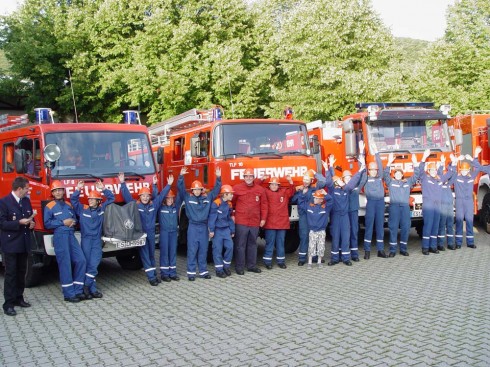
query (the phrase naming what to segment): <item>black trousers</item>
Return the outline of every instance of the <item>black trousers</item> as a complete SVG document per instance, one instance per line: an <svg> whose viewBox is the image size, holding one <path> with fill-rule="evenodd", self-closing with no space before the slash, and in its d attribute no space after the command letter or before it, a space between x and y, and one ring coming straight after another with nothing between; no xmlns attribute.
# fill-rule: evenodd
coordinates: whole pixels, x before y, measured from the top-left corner
<svg viewBox="0 0 490 367"><path fill-rule="evenodd" d="M25 287L25 280L27 265L28 253L2 253L2 260L5 268L4 289L4 294L5 302L2 309L6 310L10 307L14 307L15 304L23 300L23 295Z"/></svg>

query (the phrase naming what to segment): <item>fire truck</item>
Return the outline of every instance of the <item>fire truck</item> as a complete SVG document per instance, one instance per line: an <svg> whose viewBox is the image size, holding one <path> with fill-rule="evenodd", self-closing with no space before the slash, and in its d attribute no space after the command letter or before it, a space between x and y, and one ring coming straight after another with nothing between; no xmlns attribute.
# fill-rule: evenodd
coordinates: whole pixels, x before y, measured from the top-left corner
<svg viewBox="0 0 490 367"><path fill-rule="evenodd" d="M14 177L23 176L29 180L31 190L29 195L33 207L38 213L35 220L36 224L33 234L33 244L28 266L27 283L31 287L42 281L42 269L53 262L55 253L52 241L53 234L43 227L43 208L51 199L50 185L53 180L60 180L65 187L68 200L73 193L79 180L86 182L81 197L81 202L86 205L88 192L94 189L96 181L100 179L106 187L115 194L115 203L123 204L120 184L117 176L119 172L124 172L128 188L135 198L139 189L144 186L150 187L156 170L147 128L141 125L135 111L125 111L126 124L100 123L55 123L52 111L46 108L36 109L36 121L32 124L25 116L21 118L0 117L0 159L2 173L0 177L0 196L10 194ZM142 266L137 251L137 246L143 245L142 241L118 241L103 236L102 241L104 256L115 256L120 265L126 269L138 269ZM76 235L80 240L80 234L76 231Z"/></svg>
<svg viewBox="0 0 490 367"><path fill-rule="evenodd" d="M449 155L455 151L455 141L454 132L448 128L449 106L442 106L440 110L434 109L434 104L426 102L420 103L413 102L407 103L396 102L392 103L373 102L356 104L357 112L343 117L340 121L315 121L308 124L309 136L316 136L320 144L320 152L317 156L317 171L322 169L320 160L326 160L331 153L336 157L335 173L341 176L343 170L349 170L354 173L358 171L358 165L357 158L359 154L358 142L364 140L366 148L366 164L376 160L372 149L378 150L382 162L387 162L389 153L395 153L393 168L402 168L407 176L412 176L414 169L411 159L411 154L416 154L419 163L425 150L430 149L432 153L427 161L439 161L443 154L450 163ZM415 185L411 194L411 210L412 224L420 236L422 232L422 198L420 185ZM366 199L363 193L360 194L360 223L364 223ZM389 203L388 190L385 194L386 207ZM387 221L387 209L385 216Z"/></svg>
<svg viewBox="0 0 490 367"><path fill-rule="evenodd" d="M490 111L475 111L454 117L448 121L450 128L454 130L456 138L456 153L465 155L468 154L473 156L476 146L482 146L482 151L478 159L482 165L486 165L490 164L490 149L488 135L488 128L490 125ZM490 177L486 174L477 176L474 183L475 215L477 213L481 224L486 230L490 234Z"/></svg>
<svg viewBox="0 0 490 367"><path fill-rule="evenodd" d="M242 181L245 169L253 167L256 178L265 175L279 177L282 185L288 184L285 176L291 175L295 185L301 185L303 175L310 169L314 169L316 164L314 154L318 149L318 142L310 142L305 122L289 119L224 119L222 107L216 106L210 109L193 109L149 127L153 143L158 146L156 159L161 166L161 182L165 182L167 174L173 174L177 179L183 166L188 167L190 174L185 175L185 184L188 188L193 180L200 180L207 189L213 188L216 179L215 170L220 166L222 173L222 183L233 185ZM286 233L286 252L294 252L299 244L297 229L298 213L295 205L290 205L291 229ZM187 218L183 207L180 214L179 237L179 244L184 244L187 226Z"/></svg>

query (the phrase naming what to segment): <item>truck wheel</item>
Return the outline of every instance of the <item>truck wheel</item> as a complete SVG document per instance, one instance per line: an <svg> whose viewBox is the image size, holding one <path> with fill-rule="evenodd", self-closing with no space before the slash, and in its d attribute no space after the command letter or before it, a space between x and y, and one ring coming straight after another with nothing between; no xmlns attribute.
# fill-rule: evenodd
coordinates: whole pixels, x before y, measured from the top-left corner
<svg viewBox="0 0 490 367"><path fill-rule="evenodd" d="M415 225L415 229L420 239L421 238L423 237L423 222L422 222L420 223L419 223Z"/></svg>
<svg viewBox="0 0 490 367"><path fill-rule="evenodd" d="M43 255L33 254L31 253L28 257L27 268L25 282L25 286L28 288L34 287L41 284L43 278L44 272L44 264L42 260Z"/></svg>
<svg viewBox="0 0 490 367"><path fill-rule="evenodd" d="M116 255L116 259L121 267L125 270L140 270L143 266L139 255L136 251L132 252L133 253L122 255Z"/></svg>
<svg viewBox="0 0 490 367"><path fill-rule="evenodd" d="M479 214L480 223L486 231L488 233L490 233L490 193L485 195L482 203L482 207Z"/></svg>
<svg viewBox="0 0 490 367"><path fill-rule="evenodd" d="M296 228L294 228L286 231L285 240L285 252L288 253L292 253L296 251L299 245L299 236L298 232Z"/></svg>

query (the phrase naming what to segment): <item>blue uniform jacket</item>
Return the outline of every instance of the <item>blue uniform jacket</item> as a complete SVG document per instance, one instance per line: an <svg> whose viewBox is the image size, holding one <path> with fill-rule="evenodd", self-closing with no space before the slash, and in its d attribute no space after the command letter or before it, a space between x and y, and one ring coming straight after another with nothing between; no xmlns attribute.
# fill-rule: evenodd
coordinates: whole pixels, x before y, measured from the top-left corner
<svg viewBox="0 0 490 367"><path fill-rule="evenodd" d="M415 167L414 172L412 176L405 180L397 180L391 177L390 172L390 167L387 166L384 170L384 179L387 186L388 186L390 198L390 205L409 206L410 194L411 189L415 184L419 176L420 167Z"/></svg>
<svg viewBox="0 0 490 367"><path fill-rule="evenodd" d="M85 236L97 238L101 238L102 234L104 211L106 207L115 201L114 194L109 189L104 189L103 192L107 200L94 209L91 208L87 205L82 205L79 200L80 196L80 191L76 189L70 198L70 200L79 219L82 236Z"/></svg>
<svg viewBox="0 0 490 367"><path fill-rule="evenodd" d="M44 211L44 225L46 229L53 229L55 233L74 233L75 229L72 227L65 226L63 223L64 220L71 218L76 220L76 215L71 203L62 199L63 200L54 200L50 202L45 206Z"/></svg>
<svg viewBox="0 0 490 367"><path fill-rule="evenodd" d="M298 204L303 209L307 216L308 226L310 230L316 231L325 230L329 220L331 210L333 206L333 197L329 194L325 194L325 200L321 205L316 205L312 202L306 200L306 195L303 196L303 200Z"/></svg>
<svg viewBox="0 0 490 367"><path fill-rule="evenodd" d="M170 185L166 185L162 192L164 198L160 207L159 212L159 219L160 231L170 232L174 232L178 230L178 217L180 208L182 200L178 194L176 198L174 198L174 204L168 207L165 203L165 198L172 187ZM154 188L153 192L153 196L157 198L158 194L156 188Z"/></svg>
<svg viewBox="0 0 490 367"><path fill-rule="evenodd" d="M315 173L315 178L317 179L317 183L314 185L310 185L306 194L304 194L302 190L296 192L291 199L291 203L298 205L298 211L299 215L305 215L306 211L302 208L303 207L299 204L305 200L308 202L312 200L312 195L316 190L321 189L325 187L325 180L324 176L319 173Z"/></svg>
<svg viewBox="0 0 490 367"><path fill-rule="evenodd" d="M153 200L149 200L148 204L144 204L139 200L137 200L137 205L139 213L141 218L143 230L148 233L155 231L157 214L164 197L162 194L164 190ZM125 182L121 183L121 191L125 202L128 203L134 200L129 191Z"/></svg>
<svg viewBox="0 0 490 367"><path fill-rule="evenodd" d="M203 194L197 197L195 195L187 193L184 184L184 179L182 175L180 175L178 181L178 194L185 203L186 209L186 214L190 223L197 224L207 224L212 201L217 197L221 188L221 177L217 177L216 182L212 190L207 195Z"/></svg>
<svg viewBox="0 0 490 367"><path fill-rule="evenodd" d="M366 170L362 175L361 182L359 186L364 188L364 191L367 199L376 200L380 200L384 199L384 195L385 193L383 184L382 171L382 163L378 152L375 156L376 158L376 162L378 166L378 173L376 177L369 177Z"/></svg>
<svg viewBox="0 0 490 367"><path fill-rule="evenodd" d="M229 228L232 234L235 233L235 224L231 217L232 209L232 205L230 201L226 202L220 198L216 198L211 205L210 213L208 220L208 227L210 232L214 232L216 228L222 229Z"/></svg>
<svg viewBox="0 0 490 367"><path fill-rule="evenodd" d="M468 176L457 175L454 166L450 166L449 168L453 173L450 183L454 184L454 189L456 201L462 200L466 200L473 201L473 193L474 181L476 177L479 173L479 169L475 168L474 160L472 163L473 169Z"/></svg>
<svg viewBox="0 0 490 367"><path fill-rule="evenodd" d="M444 204L449 204L453 205L454 203L454 199L453 195L451 179L446 183L445 183L441 186L442 190L441 197L441 203ZM439 167L438 171L438 175L441 176L443 173L443 167Z"/></svg>
<svg viewBox="0 0 490 367"><path fill-rule="evenodd" d="M31 232L28 225L20 225L18 220L25 218L29 218L33 212L30 200L26 197L22 198L18 204L17 200L11 193L0 200L0 247L3 253L21 253L30 251L30 240Z"/></svg>
<svg viewBox="0 0 490 367"><path fill-rule="evenodd" d="M363 171L357 172L346 185L342 188L335 186L333 181L331 171L327 169L326 176L326 185L328 192L333 198L333 206L332 210L336 213L342 215L347 214L350 208L350 195L357 186L360 180Z"/></svg>
<svg viewBox="0 0 490 367"><path fill-rule="evenodd" d="M453 174L453 172L450 165L448 172L440 177L433 178L425 172L425 162L421 162L419 168L419 175L421 182L422 187L423 205L432 207L441 205L442 199L442 185L446 184L451 178Z"/></svg>

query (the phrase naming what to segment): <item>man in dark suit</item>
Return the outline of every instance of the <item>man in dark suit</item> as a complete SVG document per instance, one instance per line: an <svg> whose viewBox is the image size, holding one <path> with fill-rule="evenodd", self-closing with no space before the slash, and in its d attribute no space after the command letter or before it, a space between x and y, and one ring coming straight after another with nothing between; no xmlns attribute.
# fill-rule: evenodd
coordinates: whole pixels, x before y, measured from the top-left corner
<svg viewBox="0 0 490 367"><path fill-rule="evenodd" d="M11 193L0 200L0 245L2 253L2 260L5 268L4 291L5 302L3 308L5 314L11 316L15 316L16 312L13 306L28 307L32 306L23 298L28 255L31 247L31 230L35 227L34 218L36 212L32 210L30 199L27 196L30 188L28 179L22 177L16 177L13 182Z"/></svg>

